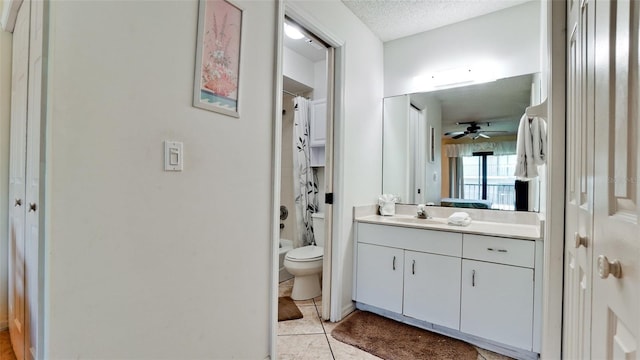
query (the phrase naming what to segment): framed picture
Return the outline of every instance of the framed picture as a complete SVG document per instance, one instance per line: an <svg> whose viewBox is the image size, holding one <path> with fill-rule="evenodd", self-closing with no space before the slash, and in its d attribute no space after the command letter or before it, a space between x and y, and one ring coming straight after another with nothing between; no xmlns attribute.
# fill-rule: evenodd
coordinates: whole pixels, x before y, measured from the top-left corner
<svg viewBox="0 0 640 360"><path fill-rule="evenodd" d="M193 106L235 117L239 117L239 109L238 105L239 91L242 16L242 9L226 0L199 0L199 13Z"/></svg>

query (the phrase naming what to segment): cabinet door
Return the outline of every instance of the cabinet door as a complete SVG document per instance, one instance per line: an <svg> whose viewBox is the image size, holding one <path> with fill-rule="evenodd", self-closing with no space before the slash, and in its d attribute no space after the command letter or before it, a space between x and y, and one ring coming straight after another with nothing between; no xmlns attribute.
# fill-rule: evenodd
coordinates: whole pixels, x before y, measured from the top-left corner
<svg viewBox="0 0 640 360"><path fill-rule="evenodd" d="M326 140L326 122L327 118L326 107L326 99L312 101L311 105L310 118L310 146L314 147L321 146L325 146Z"/></svg>
<svg viewBox="0 0 640 360"><path fill-rule="evenodd" d="M461 258L409 251L405 251L404 315L435 324L458 330L460 317L460 292Z"/></svg>
<svg viewBox="0 0 640 360"><path fill-rule="evenodd" d="M523 349L531 351L532 347L533 321L533 269L469 260L463 259L462 264L461 331L467 333Z"/></svg>
<svg viewBox="0 0 640 360"><path fill-rule="evenodd" d="M402 313L403 279L403 250L399 249L360 243L358 245L356 283L356 301L398 313Z"/></svg>

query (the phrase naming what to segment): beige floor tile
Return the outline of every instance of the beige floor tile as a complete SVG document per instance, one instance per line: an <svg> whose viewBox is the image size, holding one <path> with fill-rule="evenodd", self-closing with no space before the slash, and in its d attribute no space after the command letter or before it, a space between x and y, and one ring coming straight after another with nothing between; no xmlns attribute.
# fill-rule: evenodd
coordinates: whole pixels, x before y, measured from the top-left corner
<svg viewBox="0 0 640 360"><path fill-rule="evenodd" d="M287 321L278 322L278 335L312 334L324 334L323 327L314 305L309 305L305 306L298 306L303 315L302 319L291 320Z"/></svg>
<svg viewBox="0 0 640 360"><path fill-rule="evenodd" d="M315 306L314 301L313 299L309 299L305 300L294 300L297 306Z"/></svg>
<svg viewBox="0 0 640 360"><path fill-rule="evenodd" d="M486 359L487 360L512 360L512 358L499 354L492 352L491 351L476 347L477 350L480 356L482 356L482 360Z"/></svg>
<svg viewBox="0 0 640 360"><path fill-rule="evenodd" d="M329 340L329 344L333 353L335 360L379 360L380 358L373 355L348 344L339 341L335 339L327 332L327 336Z"/></svg>
<svg viewBox="0 0 640 360"><path fill-rule="evenodd" d="M278 358L280 360L334 360L325 334L312 334L310 335L290 335L278 336L277 342Z"/></svg>
<svg viewBox="0 0 640 360"><path fill-rule="evenodd" d="M279 297L286 296L291 296L291 293L293 285L293 279L292 279L279 283Z"/></svg>

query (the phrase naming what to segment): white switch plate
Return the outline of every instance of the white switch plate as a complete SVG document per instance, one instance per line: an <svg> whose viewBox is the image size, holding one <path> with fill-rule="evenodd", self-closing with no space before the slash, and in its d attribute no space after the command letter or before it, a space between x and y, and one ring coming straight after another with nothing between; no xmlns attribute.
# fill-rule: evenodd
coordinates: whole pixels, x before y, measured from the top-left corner
<svg viewBox="0 0 640 360"><path fill-rule="evenodd" d="M165 155L164 164L164 171L183 171L183 143L175 141L168 141L168 140L164 142L164 151Z"/></svg>

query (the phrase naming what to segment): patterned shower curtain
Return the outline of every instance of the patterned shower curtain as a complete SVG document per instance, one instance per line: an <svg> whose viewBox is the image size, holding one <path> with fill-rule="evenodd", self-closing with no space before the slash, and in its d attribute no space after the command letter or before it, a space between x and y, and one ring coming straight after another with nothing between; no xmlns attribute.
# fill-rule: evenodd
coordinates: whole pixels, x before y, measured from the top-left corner
<svg viewBox="0 0 640 360"><path fill-rule="evenodd" d="M315 245L312 216L310 216L318 210L318 201L317 196L318 192L317 179L316 175L310 165L310 158L309 135L310 131L309 118L310 101L300 96L293 99L294 103L293 155L294 190L295 202L296 228L294 241L294 245L300 246Z"/></svg>

